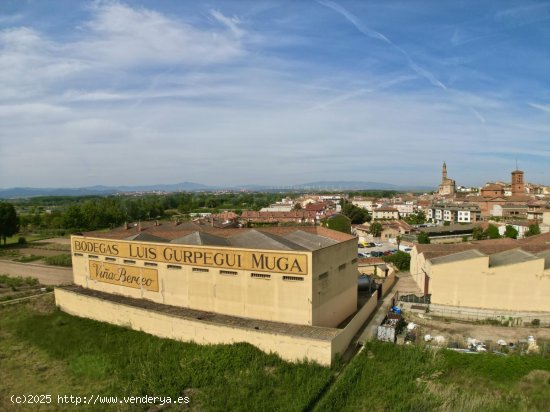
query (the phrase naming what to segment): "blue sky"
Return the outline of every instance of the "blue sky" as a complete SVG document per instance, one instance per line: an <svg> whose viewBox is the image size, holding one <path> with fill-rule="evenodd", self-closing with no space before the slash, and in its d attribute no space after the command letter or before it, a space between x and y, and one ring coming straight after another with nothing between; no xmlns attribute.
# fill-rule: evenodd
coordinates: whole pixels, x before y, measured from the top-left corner
<svg viewBox="0 0 550 412"><path fill-rule="evenodd" d="M550 185L550 2L519 1L211 1L37 1L3 0L0 4L0 187L26 186L45 187L170 183L189 181L211 184L268 184L283 185L322 180L378 181L406 185L437 185L442 161L446 159L450 176L462 185L480 185L487 181L508 180L517 158L529 181Z"/></svg>

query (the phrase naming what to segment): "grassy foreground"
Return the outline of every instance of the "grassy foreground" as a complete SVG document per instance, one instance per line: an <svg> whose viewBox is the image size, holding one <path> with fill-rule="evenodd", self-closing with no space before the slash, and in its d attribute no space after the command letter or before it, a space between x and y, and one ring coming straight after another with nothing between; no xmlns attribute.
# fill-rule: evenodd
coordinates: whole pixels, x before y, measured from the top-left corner
<svg viewBox="0 0 550 412"><path fill-rule="evenodd" d="M147 405L122 405L80 406L52 404L38 408L16 407L9 402L11 394L41 394L86 396L92 394L122 396L189 396L191 404L173 407L166 410L298 411L305 410L333 411L547 411L550 404L550 359L539 356L523 356L469 355L417 347L407 347L371 342L346 366L332 384L334 370L307 363L293 364L285 362L273 355L268 355L247 344L202 346L157 338L140 332L71 316L56 310L51 296L44 296L26 304L0 307L0 410L65 410L69 411L84 410L149 410Z"/></svg>
<svg viewBox="0 0 550 412"><path fill-rule="evenodd" d="M248 344L202 346L159 338L140 332L71 316L54 309L52 296L37 299L31 303L0 308L0 410L38 410L29 406L16 408L8 401L11 394L41 394L86 396L92 394L120 396L189 396L191 410L239 410L243 411L266 410L304 410L330 378L331 370L310 363L294 364L284 362L274 355L268 355ZM84 406L59 405L54 402L50 406L39 410L147 410L150 406ZM186 405L168 410L189 410Z"/></svg>
<svg viewBox="0 0 550 412"><path fill-rule="evenodd" d="M492 354L464 354L415 346L400 346L373 342L368 344L360 354L356 356L317 406L318 411L483 411L550 411L550 359L539 356L499 356Z"/></svg>

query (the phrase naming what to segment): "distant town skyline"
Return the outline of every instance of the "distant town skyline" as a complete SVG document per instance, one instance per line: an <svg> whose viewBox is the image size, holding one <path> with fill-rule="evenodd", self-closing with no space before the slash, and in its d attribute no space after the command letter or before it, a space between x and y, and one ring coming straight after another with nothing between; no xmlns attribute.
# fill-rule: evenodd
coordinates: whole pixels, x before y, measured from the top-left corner
<svg viewBox="0 0 550 412"><path fill-rule="evenodd" d="M449 177L464 186L480 186L489 181L509 181L517 162L527 182L550 185L550 24L550 4L535 1L465 2L257 1L164 2L140 1L41 2L8 0L0 3L0 187L69 187L166 184L188 181L209 185L229 186L250 184L283 186L315 181L370 181L406 186L439 186L442 162L446 161Z"/></svg>

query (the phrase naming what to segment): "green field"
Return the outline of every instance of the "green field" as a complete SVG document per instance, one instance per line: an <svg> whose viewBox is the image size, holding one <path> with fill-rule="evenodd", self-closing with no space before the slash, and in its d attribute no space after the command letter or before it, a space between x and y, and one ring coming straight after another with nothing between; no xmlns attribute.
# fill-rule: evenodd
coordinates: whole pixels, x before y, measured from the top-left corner
<svg viewBox="0 0 550 412"><path fill-rule="evenodd" d="M280 360L277 356L265 354L248 344L202 346L162 339L140 332L71 316L56 310L51 295L23 304L0 307L0 410L38 410L34 408L14 408L8 399L11 394L41 394L86 396L91 394L125 396L189 396L191 410L218 411L300 411L304 410L339 411L545 411L550 403L550 359L539 356L468 355L420 347L407 347L371 342L341 371L309 363L293 364ZM74 406L53 404L39 410L147 410L148 406ZM167 410L188 410L187 406L178 406Z"/></svg>

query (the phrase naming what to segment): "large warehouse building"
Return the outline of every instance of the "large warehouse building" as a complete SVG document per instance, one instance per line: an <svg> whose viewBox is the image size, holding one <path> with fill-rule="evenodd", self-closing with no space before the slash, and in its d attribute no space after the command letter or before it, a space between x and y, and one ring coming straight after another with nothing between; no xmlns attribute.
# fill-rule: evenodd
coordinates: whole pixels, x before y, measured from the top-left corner
<svg viewBox="0 0 550 412"><path fill-rule="evenodd" d="M279 335L280 327L307 336L317 333L330 341L340 331L335 328L358 312L357 297L357 241L355 237L320 227L285 227L258 229L220 229L188 223L152 223L127 226L107 232L93 232L71 237L74 286L56 290L57 303L66 312L110 322L104 311L113 309L112 305L144 306L144 301L164 311L168 308L181 308L183 315L197 320L216 319L226 326L258 321L267 321ZM148 331L147 321L156 322L156 314L149 318L143 316L131 326ZM219 341L195 335L189 339L212 344ZM125 324L115 309L111 316L113 323ZM327 363L318 356L309 356L300 352L293 358L308 357ZM172 332L153 333L181 338L171 325ZM334 356L335 347L329 344L330 358ZM299 329L299 325L314 329ZM222 341L235 341L232 337Z"/></svg>
<svg viewBox="0 0 550 412"><path fill-rule="evenodd" d="M456 307L509 311L540 312L550 312L550 233L517 240L505 238L501 239L478 241L450 245L440 244L419 244L414 247L411 256L411 275L425 295L429 295L432 304Z"/></svg>

